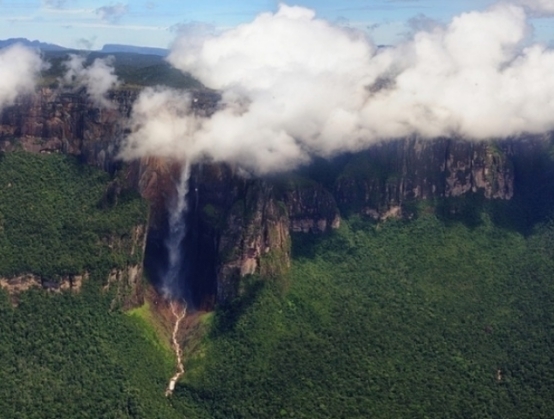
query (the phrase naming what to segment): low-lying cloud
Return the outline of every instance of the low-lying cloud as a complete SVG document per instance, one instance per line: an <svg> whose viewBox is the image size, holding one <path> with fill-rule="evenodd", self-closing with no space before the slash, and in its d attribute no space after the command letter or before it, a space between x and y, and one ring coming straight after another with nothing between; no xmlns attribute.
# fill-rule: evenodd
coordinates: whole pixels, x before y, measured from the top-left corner
<svg viewBox="0 0 554 419"><path fill-rule="evenodd" d="M39 53L35 50L17 44L0 50L0 110L7 106L12 105L17 97L22 94L31 93L35 90L37 80L41 71L45 66L41 58Z"/></svg>
<svg viewBox="0 0 554 419"><path fill-rule="evenodd" d="M124 145L122 157L129 159L150 155L197 160L205 158L236 163L249 170L262 173L289 169L308 160L315 155L327 157L343 151L359 150L377 141L415 135L430 138L455 135L478 140L554 130L554 52L539 44L525 45L529 35L528 11L548 13L551 1L521 0L517 4L499 3L484 11L464 13L445 25L417 31L409 41L394 47L379 49L361 32L334 25L317 17L310 9L281 5L276 13L262 13L252 22L219 34L181 35L174 44L168 60L178 69L190 73L208 87L220 91L222 95L220 106L210 118L193 113L190 95L167 89L147 89L140 96L133 109L131 133Z"/></svg>
<svg viewBox="0 0 554 419"><path fill-rule="evenodd" d="M120 19L128 13L129 9L128 4L119 3L115 4L112 4L100 7L95 10L96 14L100 17L100 19L108 22L113 24L118 23Z"/></svg>
<svg viewBox="0 0 554 419"><path fill-rule="evenodd" d="M95 105L102 108L111 108L115 105L108 99L108 92L119 85L119 81L115 73L113 65L113 57L101 58L95 59L92 64L87 67L85 65L86 58L83 56L71 54L69 58L64 64L67 70L63 78L62 82L67 85L76 85L81 87L85 87L88 95Z"/></svg>

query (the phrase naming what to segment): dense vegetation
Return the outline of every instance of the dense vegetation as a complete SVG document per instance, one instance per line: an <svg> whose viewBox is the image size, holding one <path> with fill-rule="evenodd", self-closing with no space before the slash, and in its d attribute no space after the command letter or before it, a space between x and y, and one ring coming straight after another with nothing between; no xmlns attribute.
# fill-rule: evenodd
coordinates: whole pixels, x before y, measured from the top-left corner
<svg viewBox="0 0 554 419"><path fill-rule="evenodd" d="M295 256L288 289L257 283L245 297L217 311L212 331L200 356L189 360L187 376L177 395L180 400L195 400L208 411L207 418L270 418L279 417L318 418L554 418L554 403L551 396L554 386L554 280L554 224L540 225L528 238L517 232L495 226L484 213L479 223L445 222L428 213L412 221L371 225L353 218L335 234L317 239L298 236L293 241Z"/></svg>
<svg viewBox="0 0 554 419"><path fill-rule="evenodd" d="M18 307L12 307L4 293L0 291L0 416L4 419L21 418L29 419L36 418L156 418L165 419L178 417L163 395L167 380L173 371L173 360L170 352L161 352L158 346L145 337L142 331L145 326L139 319L116 311L110 311L110 296L101 293L89 283L79 294L52 294L36 290L22 294Z"/></svg>
<svg viewBox="0 0 554 419"><path fill-rule="evenodd" d="M36 155L25 153L10 153L0 157L0 278L22 273L32 273L54 282L60 275L89 272L90 278L79 292L54 293L35 289L16 296L17 306L12 306L13 298L0 288L0 418L166 418L178 417L164 396L165 387L174 367L173 354L138 311L125 314L114 306L116 289L102 290L110 269L140 261L140 247L133 255L124 244L133 226L146 221L145 203L134 193L123 193L117 197L117 205L105 195L111 181L104 172L77 163L74 159L58 155Z"/></svg>
<svg viewBox="0 0 554 419"><path fill-rule="evenodd" d="M35 155L21 152L0 154L0 272L0 276L11 276L22 273L30 273L55 281L62 275L74 275L86 272L97 274L104 278L111 268L122 267L129 263L138 263L142 256L139 246L131 256L127 248L114 248L114 242L123 242L129 239L133 226L146 222L146 205L135 192L126 192L117 198L117 205L113 205L107 193L110 180L105 172L77 163L76 159L58 155Z"/></svg>
<svg viewBox="0 0 554 419"><path fill-rule="evenodd" d="M106 58L110 57L115 73L123 84L124 88L140 87L160 85L178 88L188 89L193 88L201 88L202 84L188 74L185 74L174 68L161 56L132 53L115 53L109 54L97 52L93 52L86 55L85 67L89 65L97 58ZM42 76L41 84L47 86L56 86L67 70L64 65L70 53L79 54L84 54L78 51L68 52L64 51L60 52L51 52L44 52L44 59L50 64L49 68L43 71Z"/></svg>
<svg viewBox="0 0 554 419"><path fill-rule="evenodd" d="M293 237L293 265L288 277L271 282L251 276L245 295L204 318L210 331L187 360L186 374L170 400L163 393L174 368L172 355L147 306L125 313L113 306L114 291L101 290L109 268L137 261L135 256L109 248L109 237L125 237L134 224L145 217L144 203L133 193L122 193L115 202L106 192L114 178L62 156L13 153L0 157L0 277L28 271L54 280L61 274L89 271L92 277L79 293L54 293L36 289L19 295L16 308L5 291L0 291L0 418L222 418L550 418L554 417L554 310L554 222L544 221L524 228L516 222L518 211L488 211L469 200L418 206L414 220L373 224L351 215L337 232L322 236L298 235ZM452 216L452 206L465 203L468 207Z"/></svg>

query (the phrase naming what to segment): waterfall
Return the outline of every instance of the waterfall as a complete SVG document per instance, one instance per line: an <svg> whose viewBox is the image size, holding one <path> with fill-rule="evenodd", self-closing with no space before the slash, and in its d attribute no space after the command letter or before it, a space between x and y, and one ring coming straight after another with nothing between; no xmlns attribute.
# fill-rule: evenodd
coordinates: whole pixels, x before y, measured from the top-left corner
<svg viewBox="0 0 554 419"><path fill-rule="evenodd" d="M183 258L182 251L182 243L185 237L186 231L186 215L188 207L186 196L189 188L190 171L191 171L190 165L187 161L183 167L177 188L177 193L176 200L169 209L169 233L165 241L165 245L168 253L168 261L166 273L163 277L162 288L162 293L165 298L173 300L183 298L183 284L179 283L180 274L182 274L182 262Z"/></svg>
<svg viewBox="0 0 554 419"><path fill-rule="evenodd" d="M184 289L185 285L180 280L183 273L183 251L182 244L186 234L186 216L188 208L187 197L191 169L188 161L182 169L177 189L176 199L168 209L169 213L169 232L165 244L168 256L166 273L163 277L162 289L162 293L165 298L170 301L170 305L171 311L174 317L174 322L171 342L176 356L177 370L175 374L170 380L165 395L169 396L173 393L176 384L179 379L185 372L182 357L182 349L178 339L179 330L182 322L185 318L186 314L186 304L184 296Z"/></svg>

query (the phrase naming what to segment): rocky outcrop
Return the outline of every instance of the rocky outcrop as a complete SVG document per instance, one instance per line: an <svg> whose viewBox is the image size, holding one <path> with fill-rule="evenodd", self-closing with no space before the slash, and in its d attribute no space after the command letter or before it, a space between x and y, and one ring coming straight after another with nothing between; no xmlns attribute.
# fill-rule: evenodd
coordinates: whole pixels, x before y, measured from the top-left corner
<svg viewBox="0 0 554 419"><path fill-rule="evenodd" d="M339 227L342 214L359 214L380 220L406 216L408 204L424 199L430 200L476 194L488 199L510 200L514 193L514 172L511 149L508 144L458 142L451 140L428 141L409 139L376 145L368 150L329 162L329 170L324 170L325 181L307 170L294 174L257 179L241 174L238 169L224 164L201 164L193 166L189 196L188 234L183 249L189 264L188 272L196 303L204 307L219 301L232 299L243 291L241 278L253 274L268 276L283 274L290 262L290 233L323 234ZM167 202L173 195L181 167L174 162L150 159L141 161L140 178L141 192L153 204L149 240L156 261L163 261L164 239L167 233Z"/></svg>
<svg viewBox="0 0 554 419"><path fill-rule="evenodd" d="M143 300L142 285L143 266L142 261L145 245L147 225L139 224L132 228L129 233L122 236L107 236L102 242L117 255L126 258L128 262L110 270L105 278L94 278L105 282L104 291L114 291L113 306L133 307L142 304ZM37 275L30 273L24 273L11 277L0 277L0 288L6 290L14 302L17 300L17 294L35 288L57 293L65 291L79 292L85 282L89 280L91 275L87 271L78 274L68 275L55 275L51 277Z"/></svg>
<svg viewBox="0 0 554 419"><path fill-rule="evenodd" d="M401 216L403 205L408 202L424 199L431 200L439 198L458 197L468 193L482 194L488 199L510 200L514 193L514 175L513 164L511 160L509 143L481 143L443 139L437 140L407 139L378 144L368 150L353 156L345 165L335 184L334 194L341 209L345 212L361 213L376 219L384 219L391 216Z"/></svg>
<svg viewBox="0 0 554 419"><path fill-rule="evenodd" d="M77 156L85 163L99 167L111 173L121 164L117 161L118 146L127 128L127 119L130 115L132 106L140 91L136 89L119 89L109 92L109 101L115 106L107 108L100 108L91 101L85 89L74 90L64 89L40 88L35 94L19 97L13 106L3 109L0 115L0 150L9 151L19 149L37 153L46 153L59 152ZM213 111L219 97L216 93L206 90L193 90L193 108L201 114L208 115Z"/></svg>
<svg viewBox="0 0 554 419"><path fill-rule="evenodd" d="M286 176L285 178L274 182L278 191L280 188L280 199L285 205L287 210L289 229L295 233L323 233L336 228L340 227L341 220L339 210L335 198L330 190L326 189L323 185L315 181L305 177L295 176Z"/></svg>
<svg viewBox="0 0 554 419"><path fill-rule="evenodd" d="M247 185L244 196L236 201L226 217L226 224L222 232L219 242L220 265L217 271L217 297L219 301L229 300L243 292L240 279L247 275L259 274L265 277L280 276L290 267L290 247L289 220L287 210L283 203L275 199L272 187L261 181L257 181Z"/></svg>
<svg viewBox="0 0 554 419"><path fill-rule="evenodd" d="M127 262L111 269L108 274L105 283L104 290L114 291L114 299L112 305L117 305L126 308L135 307L144 303L143 287L143 261L146 244L148 226L144 224L137 224L131 229L129 233L122 236L109 236L105 239L106 245L116 254L125 256Z"/></svg>
<svg viewBox="0 0 554 419"><path fill-rule="evenodd" d="M112 269L109 273L107 280L107 284L103 287L105 291L109 291L115 289L115 296L112 302L112 307L118 305L127 308L136 307L142 305L144 302L144 298L142 284L143 266L141 262L136 264L129 264L126 268Z"/></svg>
<svg viewBox="0 0 554 419"><path fill-rule="evenodd" d="M41 288L53 292L58 292L70 290L76 292L80 291L83 281L87 280L90 274L86 273L81 275L74 275L62 276L58 281L54 281L32 274L21 274L17 276L9 278L0 278L0 288L4 289L11 295L15 295L33 288Z"/></svg>

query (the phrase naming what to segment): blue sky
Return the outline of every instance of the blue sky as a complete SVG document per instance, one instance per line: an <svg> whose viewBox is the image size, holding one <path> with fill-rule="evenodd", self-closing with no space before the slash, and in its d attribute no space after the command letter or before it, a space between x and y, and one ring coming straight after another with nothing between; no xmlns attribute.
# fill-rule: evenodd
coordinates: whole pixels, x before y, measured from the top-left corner
<svg viewBox="0 0 554 419"><path fill-rule="evenodd" d="M275 11L279 2L270 0L166 0L162 1L150 0L104 2L84 0L2 0L0 4L0 39L15 37L24 37L76 48L98 49L107 43L119 43L144 46L167 47L175 36L173 28L179 24L193 22L205 22L222 29L228 28L250 21L259 13L265 11ZM300 5L314 9L320 17L370 31L376 44L393 44L399 41L408 30L407 20L420 15L447 23L454 15L467 11L483 9L494 2L490 0L298 0L285 2L290 5ZM551 42L554 38L554 19L534 19L535 37L542 42Z"/></svg>

